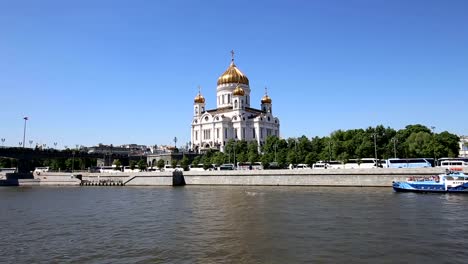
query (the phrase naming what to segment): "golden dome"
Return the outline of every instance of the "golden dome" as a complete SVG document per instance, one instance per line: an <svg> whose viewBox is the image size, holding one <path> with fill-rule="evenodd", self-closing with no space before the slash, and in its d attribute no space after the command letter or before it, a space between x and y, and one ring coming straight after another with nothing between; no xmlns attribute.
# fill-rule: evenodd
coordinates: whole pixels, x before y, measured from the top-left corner
<svg viewBox="0 0 468 264"><path fill-rule="evenodd" d="M267 103L270 104L272 103L272 99L267 95L264 95L261 100L262 105L263 104Z"/></svg>
<svg viewBox="0 0 468 264"><path fill-rule="evenodd" d="M261 102L263 104L267 103L270 104L272 103L272 99L268 96L267 91L267 87L265 87L265 95L262 97Z"/></svg>
<svg viewBox="0 0 468 264"><path fill-rule="evenodd" d="M194 103L205 103L205 98L199 93L194 99Z"/></svg>
<svg viewBox="0 0 468 264"><path fill-rule="evenodd" d="M234 63L234 52L232 49L231 53L232 59L231 58L231 63L227 70L219 77L217 83L218 85L231 83L235 83L249 85L249 81L247 77L238 69Z"/></svg>
<svg viewBox="0 0 468 264"><path fill-rule="evenodd" d="M239 85L234 89L233 94L235 96L244 96L245 94L245 92L243 88Z"/></svg>
<svg viewBox="0 0 468 264"><path fill-rule="evenodd" d="M194 103L205 103L205 99L202 95L201 92L201 88L202 87L198 86L198 90L199 90L197 95L194 99Z"/></svg>

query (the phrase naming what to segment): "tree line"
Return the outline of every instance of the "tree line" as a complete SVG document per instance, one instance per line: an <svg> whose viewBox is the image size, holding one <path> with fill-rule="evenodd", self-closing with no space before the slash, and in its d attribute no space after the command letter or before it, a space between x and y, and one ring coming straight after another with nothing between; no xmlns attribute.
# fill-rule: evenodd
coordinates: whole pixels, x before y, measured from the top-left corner
<svg viewBox="0 0 468 264"><path fill-rule="evenodd" d="M257 141L247 142L243 140L237 141L231 140L226 144L224 153L216 151L209 151L193 160L191 164L208 164L207 167L212 164L220 165L225 163L244 162L261 162L266 167L273 165L284 168L291 164L311 164L321 161L333 160L345 163L350 159L375 158L379 159L398 158L426 158L457 157L459 153L459 137L446 131L436 134L423 124L407 125L404 129L397 130L381 125L364 129L337 130L325 137L314 137L310 139L305 136L294 138L281 139L275 136L269 136L258 152ZM181 160L181 166L187 164L188 160Z"/></svg>
<svg viewBox="0 0 468 264"><path fill-rule="evenodd" d="M457 157L459 153L459 137L446 131L435 133L423 124L407 125L404 129L397 130L381 125L364 129L336 130L328 136L309 138L305 136L283 139L273 136L269 136L260 148L255 141L249 142L243 140L237 141L231 140L226 144L224 152L211 150L190 160L185 156L179 161L173 159L172 166L180 165L186 170L190 164L195 165L203 164L206 170L213 164L217 165L240 162L260 162L267 168L272 165L283 168L291 164L311 164L321 161L335 160L345 163L350 159L374 158L377 154L377 159L400 158L412 158L421 157L428 158ZM96 159L82 158L59 158L55 159L37 160L32 161L36 167L48 166L53 170L85 169L96 165ZM145 170L147 165L145 160L134 161L124 164L117 160L113 162L119 168L123 165L129 165L132 169L136 167ZM0 158L0 168L16 167L16 160L7 158ZM165 166L164 161L160 160L156 166L161 169Z"/></svg>

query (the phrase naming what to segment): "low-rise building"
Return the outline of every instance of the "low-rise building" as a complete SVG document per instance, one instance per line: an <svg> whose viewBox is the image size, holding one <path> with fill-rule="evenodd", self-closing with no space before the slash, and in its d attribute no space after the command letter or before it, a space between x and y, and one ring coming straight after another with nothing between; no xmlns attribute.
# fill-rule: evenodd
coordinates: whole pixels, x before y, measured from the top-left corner
<svg viewBox="0 0 468 264"><path fill-rule="evenodd" d="M460 146L459 156L462 157L468 157L468 136L460 136L459 146Z"/></svg>

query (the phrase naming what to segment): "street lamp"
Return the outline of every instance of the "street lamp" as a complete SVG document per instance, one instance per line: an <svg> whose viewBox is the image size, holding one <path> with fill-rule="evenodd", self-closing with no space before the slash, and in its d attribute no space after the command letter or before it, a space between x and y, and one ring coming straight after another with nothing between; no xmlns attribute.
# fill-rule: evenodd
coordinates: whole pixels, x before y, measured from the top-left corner
<svg viewBox="0 0 468 264"><path fill-rule="evenodd" d="M237 168L236 163L236 142L238 142L234 140L234 167Z"/></svg>
<svg viewBox="0 0 468 264"><path fill-rule="evenodd" d="M72 154L72 174L74 171L74 163L75 151L73 151Z"/></svg>
<svg viewBox="0 0 468 264"><path fill-rule="evenodd" d="M22 142L20 142L18 143L20 147L22 146Z"/></svg>
<svg viewBox="0 0 468 264"><path fill-rule="evenodd" d="M298 163L297 160L297 139L298 138L294 139L295 145L295 163L297 164Z"/></svg>
<svg viewBox="0 0 468 264"><path fill-rule="evenodd" d="M173 142L174 140L175 146L174 146L176 149L177 137L174 137Z"/></svg>
<svg viewBox="0 0 468 264"><path fill-rule="evenodd" d="M394 158L396 158L396 146L397 138L395 137L393 138L392 139L393 143L394 147L393 145L394 154Z"/></svg>
<svg viewBox="0 0 468 264"><path fill-rule="evenodd" d="M52 143L54 144L54 145L55 150L57 146L57 142Z"/></svg>
<svg viewBox="0 0 468 264"><path fill-rule="evenodd" d="M434 132L436 127L435 126L431 126L432 133L433 149L434 163L436 162L436 158L435 145L435 134Z"/></svg>
<svg viewBox="0 0 468 264"><path fill-rule="evenodd" d="M328 144L329 146L329 163L331 160L331 146L333 143L332 144L331 139L328 143L330 144Z"/></svg>
<svg viewBox="0 0 468 264"><path fill-rule="evenodd" d="M28 119L28 117L24 117L23 120L24 118L24 129L23 138L23 142L22 143L24 149L25 146L25 141L26 127L26 123Z"/></svg>
<svg viewBox="0 0 468 264"><path fill-rule="evenodd" d="M29 140L30 149L31 147L32 149L32 146L33 140Z"/></svg>
<svg viewBox="0 0 468 264"><path fill-rule="evenodd" d="M373 133L374 141L375 156L376 161L377 159L377 149L376 140L377 134L375 133Z"/></svg>
<svg viewBox="0 0 468 264"><path fill-rule="evenodd" d="M277 143L278 145L277 141L274 146L275 154L275 164L277 161Z"/></svg>
<svg viewBox="0 0 468 264"><path fill-rule="evenodd" d="M4 143L6 139L5 138L1 138L2 143L2 147L4 147Z"/></svg>

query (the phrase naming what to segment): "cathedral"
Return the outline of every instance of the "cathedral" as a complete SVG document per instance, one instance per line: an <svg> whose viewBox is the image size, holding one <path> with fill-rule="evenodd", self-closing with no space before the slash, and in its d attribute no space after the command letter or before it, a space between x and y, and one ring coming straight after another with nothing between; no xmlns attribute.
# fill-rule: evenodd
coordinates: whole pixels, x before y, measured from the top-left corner
<svg viewBox="0 0 468 264"><path fill-rule="evenodd" d="M211 149L223 151L229 140L235 140L256 141L259 146L263 145L267 137L271 135L280 136L279 128L280 126L279 119L273 115L272 100L265 89L265 94L260 101L260 110L251 106L251 102L249 80L237 67L234 62L234 52L232 51L232 57L230 65L227 69L218 79L217 84L216 97L217 105L216 109L206 110L206 102L200 90L194 99L194 114L192 122L191 137L191 148L198 153Z"/></svg>

